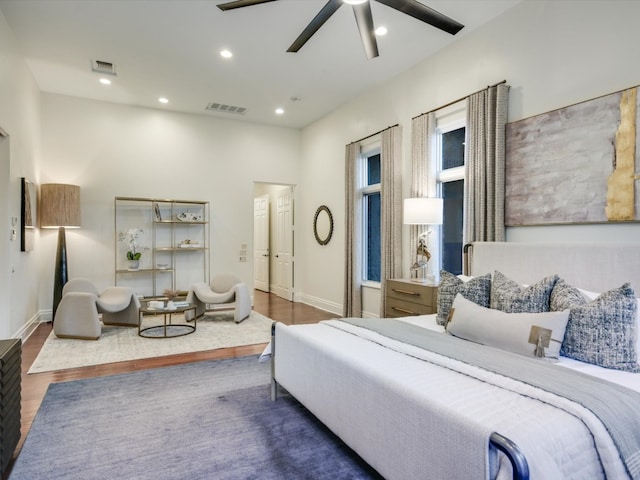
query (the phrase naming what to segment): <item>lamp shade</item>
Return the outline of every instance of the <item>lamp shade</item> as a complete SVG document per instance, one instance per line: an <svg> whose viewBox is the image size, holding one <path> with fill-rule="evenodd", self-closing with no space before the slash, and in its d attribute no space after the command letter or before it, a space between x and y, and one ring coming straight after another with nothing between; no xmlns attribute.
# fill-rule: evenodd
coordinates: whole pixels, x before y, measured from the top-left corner
<svg viewBox="0 0 640 480"><path fill-rule="evenodd" d="M404 224L427 225L443 224L443 199L439 198L430 198L424 197L422 198L409 198L404 200Z"/></svg>
<svg viewBox="0 0 640 480"><path fill-rule="evenodd" d="M40 191L40 226L43 228L51 228L66 227L75 228L80 227L81 222L80 209L80 190L79 186L63 184L42 184Z"/></svg>

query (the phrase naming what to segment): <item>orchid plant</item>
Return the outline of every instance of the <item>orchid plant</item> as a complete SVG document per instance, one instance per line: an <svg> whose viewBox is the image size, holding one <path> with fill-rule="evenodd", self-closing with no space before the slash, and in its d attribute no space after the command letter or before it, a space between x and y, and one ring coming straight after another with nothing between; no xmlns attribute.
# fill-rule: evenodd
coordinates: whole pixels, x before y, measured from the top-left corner
<svg viewBox="0 0 640 480"><path fill-rule="evenodd" d="M145 232L140 227L136 227L127 230L126 232L119 232L118 237L119 241L123 242L127 242L129 246L129 250L126 255L128 260L139 260L141 256L141 252L147 249L147 247L141 246L138 241L139 237Z"/></svg>

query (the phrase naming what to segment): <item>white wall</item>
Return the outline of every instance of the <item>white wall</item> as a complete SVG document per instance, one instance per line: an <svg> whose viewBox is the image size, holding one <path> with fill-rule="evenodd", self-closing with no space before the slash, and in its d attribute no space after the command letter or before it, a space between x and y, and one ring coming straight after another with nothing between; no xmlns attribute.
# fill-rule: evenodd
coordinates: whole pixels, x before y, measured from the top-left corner
<svg viewBox="0 0 640 480"><path fill-rule="evenodd" d="M81 187L82 229L67 231L67 243L70 277L89 277L101 288L114 283L114 196L125 196L209 201L211 224L211 273L229 271L238 274L247 284L252 285L253 260L250 256L246 263L239 262L238 253L241 243L253 246L253 211L254 181L295 185L298 179L300 148L300 131L235 121L99 102L51 94L42 94L42 160L38 166L42 183L54 182L75 184ZM54 255L57 238L55 232L41 231L42 250ZM54 261L50 260L42 263L42 275L46 281L53 276ZM40 303L49 306L48 285L41 290Z"/></svg>
<svg viewBox="0 0 640 480"><path fill-rule="evenodd" d="M38 305L37 298L40 287L40 280L38 276L38 252L20 253L20 234L11 242L9 233L12 217L20 218L20 178L24 176L37 182L36 171L34 165L39 152L40 121L39 116L39 92L34 80L19 52L4 16L0 12L0 127L9 134L8 138L0 139L0 324L0 339L21 336L27 323L38 317Z"/></svg>
<svg viewBox="0 0 640 480"><path fill-rule="evenodd" d="M480 30L465 32L446 50L347 104L302 131L293 130L70 98L51 94L38 95L37 87L19 54L4 18L0 16L0 126L10 133L10 179L3 178L0 187L0 217L7 229L7 216L19 215L19 176L28 176L38 183L67 182L81 185L83 229L67 232L70 274L93 278L101 288L113 282L113 197L123 195L210 200L212 213L211 270L233 270L251 282L253 261L240 264L236 255L241 242L252 246L254 182L296 185L296 298L339 312L343 299L344 257L344 145L399 122L403 129L404 197L409 192L410 118L504 79L511 85L509 120L513 121L640 84L640 65L633 56L633 48L640 43L640 30L636 28L640 1L524 1ZM19 242L0 241L0 337L13 336L39 311L50 308L56 234L44 231L36 239L36 250L30 254L19 253ZM553 227L522 227L508 229L508 240L636 240L638 224ZM318 205L327 204L334 215L334 236L327 246L319 246L313 238L312 219ZM377 290L365 292L365 311L377 315L379 302ZM408 275L408 240L405 227L404 269ZM17 271L11 278L8 272L13 263Z"/></svg>
<svg viewBox="0 0 640 480"><path fill-rule="evenodd" d="M338 109L303 131L303 154L300 181L299 219L311 219L318 205L331 205L337 227L334 238L327 248L314 244L312 231L305 229L298 233L305 261L297 273L300 290L330 302L342 303L344 270L343 260L344 230L344 145L399 122L403 130L404 198L409 194L411 118L505 79L511 85L509 122L640 84L640 65L631 52L640 42L637 20L640 16L640 2L620 1L538 1L523 2L477 31L464 33L454 44L437 55ZM507 233L508 241L579 240L604 239L626 241L637 240L640 224L552 227L528 227L510 228ZM364 310L373 314L378 314L379 292L366 291ZM404 274L408 275L408 228L404 227Z"/></svg>

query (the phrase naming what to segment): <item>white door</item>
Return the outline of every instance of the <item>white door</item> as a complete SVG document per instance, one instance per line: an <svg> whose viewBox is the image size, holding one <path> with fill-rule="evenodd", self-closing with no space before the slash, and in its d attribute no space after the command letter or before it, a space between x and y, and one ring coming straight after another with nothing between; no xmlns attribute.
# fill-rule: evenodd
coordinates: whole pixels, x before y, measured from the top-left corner
<svg viewBox="0 0 640 480"><path fill-rule="evenodd" d="M269 194L254 198L254 288L262 291L269 292L269 271L270 267L269 256Z"/></svg>
<svg viewBox="0 0 640 480"><path fill-rule="evenodd" d="M278 192L277 201L276 240L275 245L275 264L276 262L274 293L287 300L292 301L293 295L293 227L293 189L289 187Z"/></svg>

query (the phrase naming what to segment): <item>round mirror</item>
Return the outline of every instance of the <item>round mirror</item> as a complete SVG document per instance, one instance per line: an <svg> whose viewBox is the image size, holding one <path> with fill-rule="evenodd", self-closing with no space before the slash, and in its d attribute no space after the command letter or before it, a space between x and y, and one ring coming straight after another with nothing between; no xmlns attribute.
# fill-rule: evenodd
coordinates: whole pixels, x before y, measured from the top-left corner
<svg viewBox="0 0 640 480"><path fill-rule="evenodd" d="M314 217L314 233L316 240L320 245L324 245L328 244L332 236L333 230L333 220L332 215L328 207L322 204L317 210Z"/></svg>

